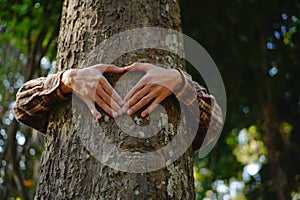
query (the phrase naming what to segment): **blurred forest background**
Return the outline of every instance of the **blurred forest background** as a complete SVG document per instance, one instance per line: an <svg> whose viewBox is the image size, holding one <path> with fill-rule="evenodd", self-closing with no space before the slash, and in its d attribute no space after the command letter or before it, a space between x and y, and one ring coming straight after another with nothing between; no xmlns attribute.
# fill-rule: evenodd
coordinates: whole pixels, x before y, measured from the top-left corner
<svg viewBox="0 0 300 200"><path fill-rule="evenodd" d="M248 199L300 199L300 61L300 2L296 0L283 1L277 0L227 0L223 1L215 0L206 1L192 0L185 0L180 2L181 6L183 29L184 33L198 41L210 54L220 69L226 87L228 102L228 108L226 120L222 134L217 144L211 153L201 160L195 155L194 173L197 199L243 200ZM61 7L61 1L39 0L0 0L0 136L0 199L32 199L38 174L39 158L43 149L43 137L38 133L17 122L14 118L12 107L14 103L16 90L25 82L36 77L49 75L54 72L57 40ZM188 65L188 71L192 74L194 79L201 82L201 77Z"/></svg>

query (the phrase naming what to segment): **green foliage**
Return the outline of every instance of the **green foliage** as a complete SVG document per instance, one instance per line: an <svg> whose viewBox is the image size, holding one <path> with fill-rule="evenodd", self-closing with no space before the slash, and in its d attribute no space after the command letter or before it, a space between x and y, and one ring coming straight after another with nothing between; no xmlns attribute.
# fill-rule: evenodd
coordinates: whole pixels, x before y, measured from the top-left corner
<svg viewBox="0 0 300 200"><path fill-rule="evenodd" d="M267 163L267 150L262 140L261 135L257 130L257 126L253 125L247 129L245 128L238 131L234 130L229 134L227 136L225 140L230 148L231 152L227 152L224 157L219 158L217 162L214 170L209 169L211 165L207 158L202 160L196 157L195 159L194 174L197 195L199 199L207 198L208 199L224 199L228 198L233 199L246 199L246 191L254 185L258 188L261 183L259 172L263 164ZM220 172L217 174L214 172L216 171ZM226 166L230 166L229 170ZM216 166L221 166L220 168Z"/></svg>
<svg viewBox="0 0 300 200"><path fill-rule="evenodd" d="M251 163L260 163L260 160L262 157L264 162L267 155L267 150L262 140L261 139L261 134L257 131L257 127L253 125L247 129L245 128L240 131L237 138L234 139L238 141L238 145L234 145L230 146L234 149L233 153L239 162L244 165Z"/></svg>
<svg viewBox="0 0 300 200"><path fill-rule="evenodd" d="M46 56L51 60L55 58L56 50L55 40L58 32L58 21L60 17L61 2L22 0L24 1L12 1L0 0L0 69L0 120L0 160L0 193L1 199L32 199L35 187L37 175L37 169L39 161L39 157L41 153L42 138L27 128L17 123L14 119L14 114L12 109L15 99L16 92L25 81L36 76L46 75L48 72L40 68L40 62L41 58Z"/></svg>
<svg viewBox="0 0 300 200"><path fill-rule="evenodd" d="M60 17L60 12L61 2L59 1L52 2L48 1L44 1L40 2L36 0L11 1L1 0L0 3L2 5L0 15L0 37L1 41L5 41L18 50L28 56L31 51L35 41L42 33L46 32L48 36L43 38L42 45L45 48L47 44L53 40L50 36L52 32L56 30L57 28L58 21ZM52 45L52 48L49 48L47 54L53 58L56 53L56 49L54 45Z"/></svg>

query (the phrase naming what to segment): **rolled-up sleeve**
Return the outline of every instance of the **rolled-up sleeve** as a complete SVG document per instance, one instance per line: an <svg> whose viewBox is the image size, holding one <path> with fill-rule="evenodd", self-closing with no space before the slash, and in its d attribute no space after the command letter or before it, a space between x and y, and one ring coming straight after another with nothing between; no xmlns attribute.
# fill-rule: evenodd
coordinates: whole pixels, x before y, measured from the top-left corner
<svg viewBox="0 0 300 200"><path fill-rule="evenodd" d="M215 143L218 138L223 125L223 121L221 108L220 108L215 99L212 95L208 94L207 90L196 82L192 81L192 77L182 70L178 69L182 75L183 79L183 83L181 88L174 92L179 101L183 102L187 107L189 111L193 115L192 117L195 122L199 124L197 133L192 143L193 149L196 152L201 149L204 148L204 149L215 144ZM196 110L200 111L199 114L201 116L194 115ZM198 105L198 108L194 107Z"/></svg>
<svg viewBox="0 0 300 200"><path fill-rule="evenodd" d="M18 121L23 123L45 134L47 128L49 112L54 104L69 99L69 96L64 96L59 89L61 77L63 72L60 72L48 77L42 77L26 82L19 90L16 95L16 102L14 108L15 117Z"/></svg>

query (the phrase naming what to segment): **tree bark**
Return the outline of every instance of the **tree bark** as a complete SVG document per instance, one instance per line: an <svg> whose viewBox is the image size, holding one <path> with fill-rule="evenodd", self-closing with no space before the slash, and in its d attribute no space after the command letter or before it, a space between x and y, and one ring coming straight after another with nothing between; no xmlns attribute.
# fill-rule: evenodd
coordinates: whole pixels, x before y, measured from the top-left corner
<svg viewBox="0 0 300 200"><path fill-rule="evenodd" d="M81 105L80 101L70 101L62 103L55 108L50 116L41 163L40 179L35 199L151 199L195 199L193 173L193 153L191 147L177 160L166 167L155 171L140 173L130 173L113 169L103 164L93 156L89 150L94 147L87 147L83 142L82 133L87 138L96 140L99 129L105 130L105 135L121 148L133 152L143 152L160 148L171 141L180 117L179 105L173 96L162 102L168 113L168 120L167 125L174 127L174 132L164 130L147 140L129 136L120 129L113 120L107 117L99 121L94 120L86 107L74 106L76 104ZM161 27L181 31L180 10L176 0L158 0L154 1L138 0L123 1L111 0L65 0L63 7L57 61L57 71L73 68L88 67L83 64L88 53L95 49L103 40L123 31L143 27ZM147 62L176 67L183 67L183 60L167 51L152 49L141 49L136 51L127 53L116 59L113 63L119 66L123 66L136 62ZM141 74L133 73L123 80L122 84L116 85L117 92L124 96L141 76ZM120 77L115 75L106 75L113 86ZM103 61L109 52L103 52L95 62ZM118 48L118 44L112 44L111 51ZM132 118L141 120L137 115Z"/></svg>

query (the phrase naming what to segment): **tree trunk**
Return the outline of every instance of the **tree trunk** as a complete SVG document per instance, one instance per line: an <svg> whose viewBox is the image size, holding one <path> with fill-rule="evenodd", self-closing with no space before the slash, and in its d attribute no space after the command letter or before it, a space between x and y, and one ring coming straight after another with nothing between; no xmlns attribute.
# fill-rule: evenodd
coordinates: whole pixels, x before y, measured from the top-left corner
<svg viewBox="0 0 300 200"><path fill-rule="evenodd" d="M121 118L118 123L107 116L100 121L94 120L87 108L73 96L73 100L66 102L57 106L50 117L45 141L44 152L42 156L40 178L36 195L36 199L150 199L195 199L194 193L193 166L193 154L191 147L176 161L161 169L153 171L142 170L154 164L148 162L132 163L132 168L137 169L136 163L141 169L133 173L130 164L127 169L120 171L101 163L93 150L97 150L102 155L107 153L105 147L94 144L103 142L103 134L119 148L138 155L143 152L155 150L162 147L171 141L180 119L180 113L178 103L173 96L162 102L168 115L154 115L153 118L157 120L161 117L161 121L166 120L163 128L159 133L147 139L129 136L119 127L127 124L130 120L134 120L136 124L151 123L145 119L141 119L137 115L130 119ZM158 0L154 1L138 0L125 1L109 0L66 0L63 6L57 62L58 71L72 68L85 67L96 62L105 62L107 57L119 47L119 41L111 44L110 49L96 55L96 60L89 61L89 53L97 48L103 40L123 31L143 27L161 27L180 31L180 10L176 0ZM163 50L142 48L133 52L126 53L112 62L120 67L136 62L147 62L176 67L183 67L183 61L178 56ZM121 78L115 75L106 75L119 94L124 96L142 75L137 73L133 73ZM168 40L159 42L167 44ZM179 132L186 131L180 128ZM87 141L91 142L89 146Z"/></svg>

